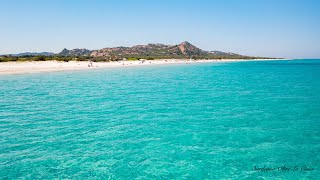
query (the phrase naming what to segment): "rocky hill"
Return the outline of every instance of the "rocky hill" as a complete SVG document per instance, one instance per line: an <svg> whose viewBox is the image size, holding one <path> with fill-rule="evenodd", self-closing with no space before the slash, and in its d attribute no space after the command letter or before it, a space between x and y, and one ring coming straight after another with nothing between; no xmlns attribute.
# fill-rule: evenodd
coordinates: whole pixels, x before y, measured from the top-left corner
<svg viewBox="0 0 320 180"><path fill-rule="evenodd" d="M95 50L91 51L86 49L76 49L70 50L64 49L57 55L64 56L88 56L96 58L101 58L111 60L116 60L125 58L130 59L152 59L175 58L179 59L184 58L205 59L222 58L248 58L248 56L244 56L232 53L227 53L219 51L204 51L197 47L186 41L176 45L152 44L142 45L138 45L130 47L120 47L104 48L99 50Z"/></svg>
<svg viewBox="0 0 320 180"><path fill-rule="evenodd" d="M88 56L93 52L87 49L81 48L83 49L77 49L69 50L65 48L59 53L58 54L58 55L63 56Z"/></svg>

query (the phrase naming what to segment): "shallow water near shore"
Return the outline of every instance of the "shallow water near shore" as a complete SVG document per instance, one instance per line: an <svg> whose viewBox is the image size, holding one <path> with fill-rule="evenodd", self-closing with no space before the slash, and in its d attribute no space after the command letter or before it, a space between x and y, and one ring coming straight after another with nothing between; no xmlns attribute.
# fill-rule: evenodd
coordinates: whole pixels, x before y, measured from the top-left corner
<svg viewBox="0 0 320 180"><path fill-rule="evenodd" d="M72 71L17 75L5 75L0 78L0 179L34 178L75 178L79 179L97 177L115 179L172 179L214 179L229 178L233 179L259 177L290 179L320 179L320 161L320 60L291 60L289 61L262 61L165 65L142 67L101 69L86 71Z"/></svg>

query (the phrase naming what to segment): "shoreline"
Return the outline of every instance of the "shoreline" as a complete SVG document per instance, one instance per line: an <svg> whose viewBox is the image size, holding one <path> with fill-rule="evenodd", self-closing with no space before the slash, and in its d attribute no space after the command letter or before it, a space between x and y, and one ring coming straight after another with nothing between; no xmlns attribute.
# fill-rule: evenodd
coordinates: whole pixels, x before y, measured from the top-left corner
<svg viewBox="0 0 320 180"><path fill-rule="evenodd" d="M121 67L144 66L156 65L171 64L186 64L201 63L218 62L216 63L223 62L231 62L254 61L263 61L286 60L291 60L289 59L224 59L200 60L178 59L160 59L158 60L146 60L124 61L102 62L92 62L92 64L87 61L71 61L67 62L59 61L29 61L23 62L25 61L19 62L0 62L0 75L21 74L39 73L52 72L62 71L79 70L89 70L101 68Z"/></svg>

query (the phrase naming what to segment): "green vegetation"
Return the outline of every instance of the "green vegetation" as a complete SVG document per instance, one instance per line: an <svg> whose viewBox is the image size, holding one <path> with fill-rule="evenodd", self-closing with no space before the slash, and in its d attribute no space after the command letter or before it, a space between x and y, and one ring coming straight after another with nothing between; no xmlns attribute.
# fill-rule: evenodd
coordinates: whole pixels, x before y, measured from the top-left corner
<svg viewBox="0 0 320 180"><path fill-rule="evenodd" d="M86 61L91 60L92 57L74 56L28 56L9 56L3 55L5 56L0 56L0 62L20 61L49 61L54 60L67 62L70 61Z"/></svg>
<svg viewBox="0 0 320 180"><path fill-rule="evenodd" d="M269 59L271 58L260 57L240 56L235 55L229 56L190 56L192 57L184 56L138 56L140 55L134 56L133 55L121 57L121 56L102 57L82 56L28 56L11 56L3 55L5 56L0 56L0 62L21 61L49 61L53 60L60 61L68 62L69 61L89 61L98 62L119 61L124 59L122 58L128 59L126 60L131 61L143 59L149 60L160 59L190 59L190 58L195 60L206 59L255 59L259 58L264 59Z"/></svg>
<svg viewBox="0 0 320 180"><path fill-rule="evenodd" d="M139 60L139 58L135 57L130 57L126 59L130 61Z"/></svg>

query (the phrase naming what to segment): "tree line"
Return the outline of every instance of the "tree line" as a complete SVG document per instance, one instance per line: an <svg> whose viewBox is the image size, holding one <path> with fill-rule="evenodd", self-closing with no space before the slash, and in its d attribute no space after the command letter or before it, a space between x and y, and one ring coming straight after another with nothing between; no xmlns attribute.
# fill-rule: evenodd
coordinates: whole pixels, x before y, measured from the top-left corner
<svg viewBox="0 0 320 180"><path fill-rule="evenodd" d="M264 59L269 59L271 58L260 57L242 56L238 55L222 56L143 56L139 55L133 56L112 56L104 57L82 56L61 56L57 55L49 56L39 55L35 56L33 55L17 56L3 55L1 56L0 57L0 62L22 61L52 61L52 60L68 62L69 61L83 61L104 62L112 61L127 60L137 60L144 59L148 60L161 59L191 59L195 60L206 59L255 59L259 58Z"/></svg>

